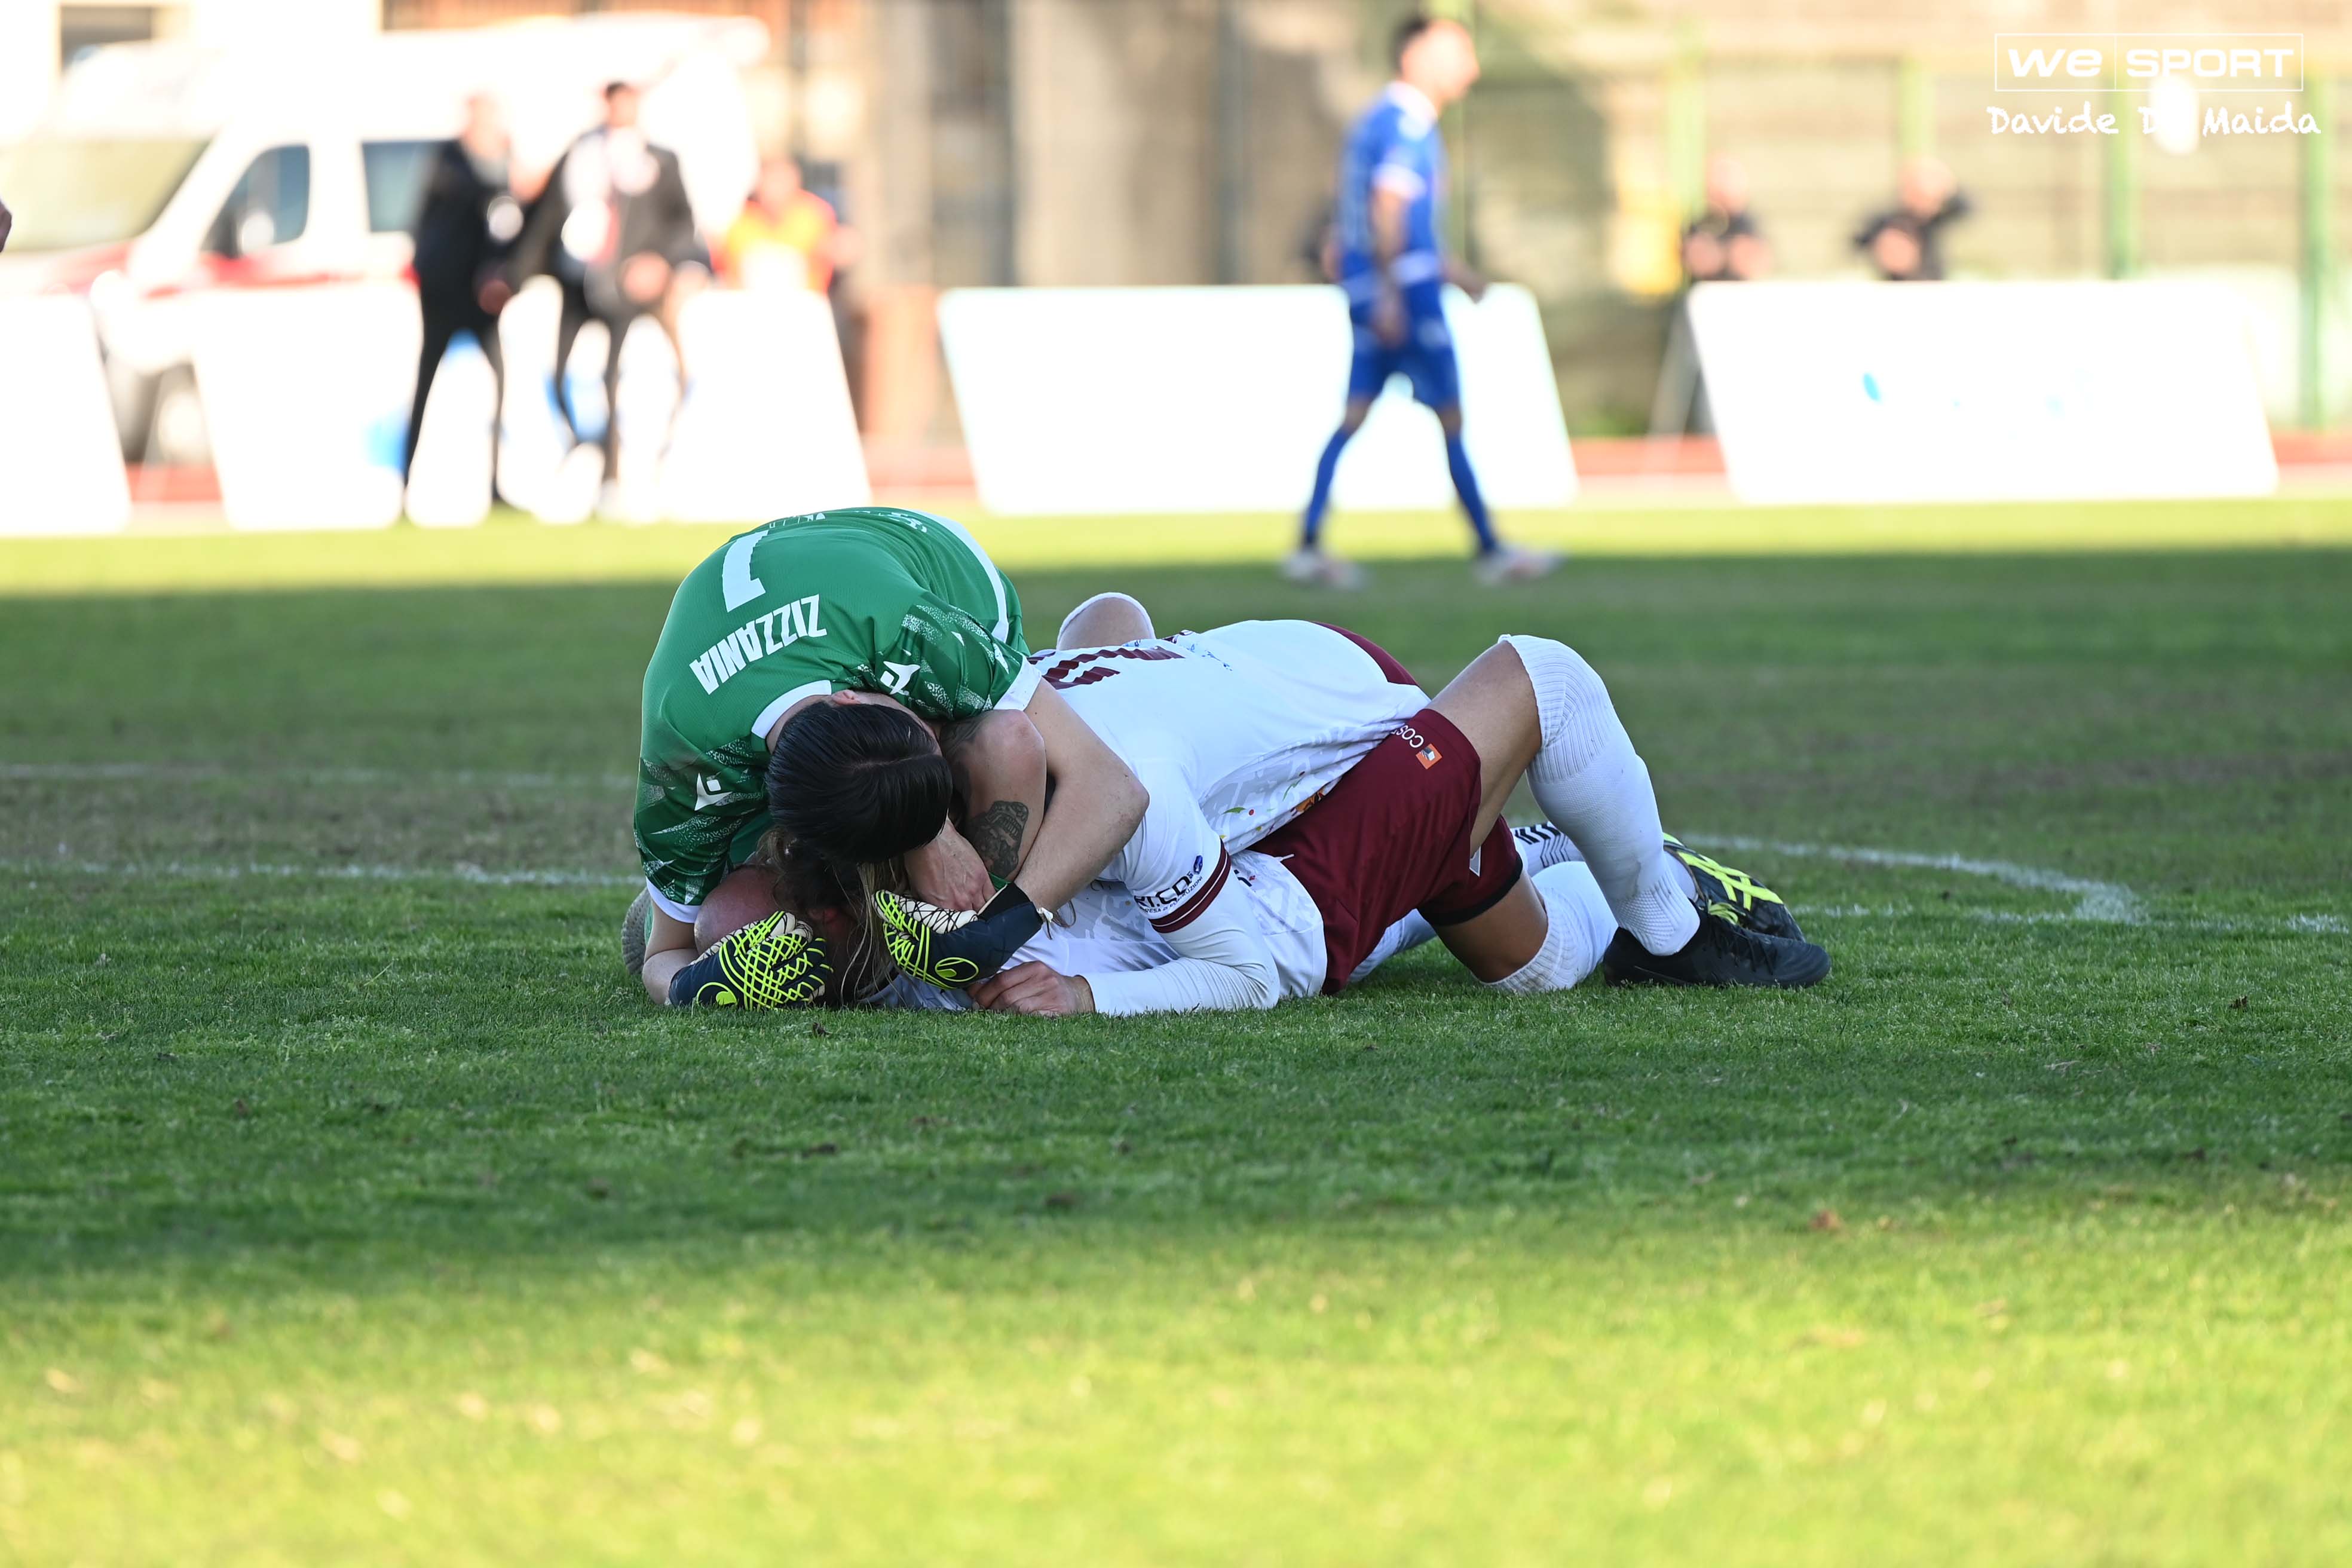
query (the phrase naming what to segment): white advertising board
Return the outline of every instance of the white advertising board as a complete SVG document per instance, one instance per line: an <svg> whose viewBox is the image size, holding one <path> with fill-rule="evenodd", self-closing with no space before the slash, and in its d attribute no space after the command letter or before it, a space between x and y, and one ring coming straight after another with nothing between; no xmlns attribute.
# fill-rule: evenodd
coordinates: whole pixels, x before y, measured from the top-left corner
<svg viewBox="0 0 2352 1568"><path fill-rule="evenodd" d="M1701 285L1688 301L1710 406L1733 489L1748 502L1796 503L2247 496L2271 493L2278 480L2242 308L2225 289L2192 282L1969 282L1929 284L1791 282Z"/></svg>
<svg viewBox="0 0 2352 1568"><path fill-rule="evenodd" d="M131 501L89 307L81 298L56 296L0 300L0 535L100 532L122 529L129 521Z"/></svg>
<svg viewBox="0 0 2352 1568"><path fill-rule="evenodd" d="M354 283L277 289L212 290L187 300L194 374L226 515L232 527L257 530L327 530L389 526L402 512L398 464L421 330L412 290L394 283Z"/></svg>
<svg viewBox="0 0 2352 1568"><path fill-rule="evenodd" d="M679 321L691 390L678 416L661 476L663 514L682 521L745 522L871 501L871 489L830 303L822 294L795 290L707 291L688 303Z"/></svg>
<svg viewBox="0 0 2352 1568"><path fill-rule="evenodd" d="M1294 510L1307 500L1318 458L1345 404L1351 335L1343 299L1336 288L1305 287L950 289L940 300L941 336L982 503L1009 515ZM1445 306L1461 364L1466 443L1486 499L1497 508L1560 506L1574 499L1577 482L1549 355L1534 299L1518 287L1496 286L1479 304L1450 289ZM1455 504L1435 417L1412 403L1400 377L1380 400L1339 464L1333 496L1339 509L1427 510Z"/></svg>
<svg viewBox="0 0 2352 1568"><path fill-rule="evenodd" d="M799 291L753 292L712 289L688 301L679 321L688 374L682 403L677 358L656 321L640 318L621 350L619 482L632 515L692 521L748 521L868 501L871 490L830 305L823 296ZM535 279L506 309L499 326L509 372L500 481L510 500L547 521L577 521L595 504L599 461L593 451L572 452L553 402L553 358L561 298L551 279ZM581 333L566 372L568 395L585 431L593 437L608 418L602 382L607 333L592 322ZM427 452L421 444L415 480L425 483ZM425 441L435 435L433 411L427 410Z"/></svg>
<svg viewBox="0 0 2352 1568"><path fill-rule="evenodd" d="M395 284L361 284L215 293L190 301L198 385L228 521L241 529L383 527L403 511L398 468L423 331L414 291ZM656 322L641 319L622 349L620 487L633 517L743 522L868 500L871 494L830 308L820 295L709 292L688 302L680 320L691 382L681 405L676 359ZM508 499L550 521L579 521L597 505L600 464L593 450L573 451L553 405L553 359L559 298L552 282L540 279L510 303L499 327L508 372L499 477ZM491 377L487 360L462 337L443 363L428 402L406 505L428 527L478 523L488 511ZM607 334L593 324L581 333L568 374L573 405L592 436L605 423L601 372Z"/></svg>

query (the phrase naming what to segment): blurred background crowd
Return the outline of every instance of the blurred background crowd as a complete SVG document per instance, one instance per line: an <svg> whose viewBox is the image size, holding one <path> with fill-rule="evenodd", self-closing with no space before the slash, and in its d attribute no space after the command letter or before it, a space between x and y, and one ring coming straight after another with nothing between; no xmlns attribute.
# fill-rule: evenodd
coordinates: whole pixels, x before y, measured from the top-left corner
<svg viewBox="0 0 2352 1568"><path fill-rule="evenodd" d="M852 395L877 484L923 476L960 438L938 348L937 294L954 286L1309 282L1341 136L1388 75L1387 41L1407 0L636 0L625 8L585 0L191 0L98 5L13 0L0 9L0 191L18 216L0 290L89 286L162 214L224 120L205 92L282 100L173 288L279 281L324 267L413 272L425 324L425 378L448 342L478 336L527 279L546 274L562 289L560 341L651 316L673 334L679 304L703 288L814 291L832 300ZM1689 283L1788 277L2214 277L2242 292L2263 326L2263 378L2275 420L2325 426L2352 399L2352 353L2326 352L2347 330L2334 256L2344 207L2323 136L2219 139L2169 154L2137 138L2000 137L1987 127L1996 30L2094 31L2113 22L2096 0L1463 0L1433 7L1473 29L1485 74L1444 122L1453 166L1446 240L1472 267L1526 286L1539 301L1570 430L1583 437L1704 427L1706 412L1677 326ZM323 95L404 100L359 131L365 210L341 214L301 123ZM2311 59L2352 57L2352 21L2336 4L2280 0L2261 25L2302 33ZM173 451L173 388L164 375L119 400L132 458ZM423 39L483 27L528 40L517 52ZM193 56L268 62L207 89ZM690 38L621 26L653 15L706 28ZM133 68L123 43L183 55ZM2334 132L2326 80L2302 100ZM2171 7L2166 26L2217 21L2192 5ZM319 237L346 220L359 237L340 250ZM609 23L593 47L562 39ZM412 53L366 53L416 35Z"/></svg>

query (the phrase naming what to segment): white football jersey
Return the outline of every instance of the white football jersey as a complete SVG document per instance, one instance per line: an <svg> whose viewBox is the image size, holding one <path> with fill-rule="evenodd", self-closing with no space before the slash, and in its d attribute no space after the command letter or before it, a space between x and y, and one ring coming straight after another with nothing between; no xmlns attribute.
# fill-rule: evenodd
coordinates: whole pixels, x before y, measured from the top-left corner
<svg viewBox="0 0 2352 1568"><path fill-rule="evenodd" d="M1377 662L1349 637L1311 622L1261 621L1111 647L1032 655L1039 672L1142 781L1152 796L1142 821L1098 880L1061 910L1012 962L1044 962L1066 975L1137 973L1164 966L1182 954L1184 929L1235 879L1246 887L1284 997L1318 992L1326 963L1321 915L1294 877L1269 857L1240 854L1313 803L1380 741L1429 703L1420 687L1391 682ZM884 1005L954 1006L952 1002L902 983L885 994Z"/></svg>
<svg viewBox="0 0 2352 1568"><path fill-rule="evenodd" d="M1283 620L1248 622L1104 648L1034 653L1030 662L1124 762L1174 764L1229 851L1241 851L1280 826L1318 796L1397 725L1429 705L1420 687L1392 683L1368 653L1341 633L1311 622Z"/></svg>

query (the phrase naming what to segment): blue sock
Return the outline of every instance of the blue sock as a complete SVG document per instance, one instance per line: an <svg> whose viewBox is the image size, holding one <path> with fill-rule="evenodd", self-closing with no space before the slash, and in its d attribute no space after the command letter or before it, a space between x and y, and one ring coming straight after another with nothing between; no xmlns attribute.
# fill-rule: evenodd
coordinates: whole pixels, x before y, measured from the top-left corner
<svg viewBox="0 0 2352 1568"><path fill-rule="evenodd" d="M1497 541L1462 437L1456 433L1446 439L1446 448L1449 471L1462 505L1476 534L1479 553L1484 554L1497 548Z"/></svg>
<svg viewBox="0 0 2352 1568"><path fill-rule="evenodd" d="M1352 433L1344 424L1330 437L1318 461L1313 491L1304 515L1301 540L1302 548L1312 549L1318 547L1320 529L1328 507L1337 465Z"/></svg>

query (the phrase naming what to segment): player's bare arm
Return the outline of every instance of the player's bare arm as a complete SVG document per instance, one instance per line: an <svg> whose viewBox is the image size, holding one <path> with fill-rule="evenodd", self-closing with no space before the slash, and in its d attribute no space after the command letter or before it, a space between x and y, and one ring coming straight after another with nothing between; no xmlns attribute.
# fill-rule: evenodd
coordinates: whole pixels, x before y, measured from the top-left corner
<svg viewBox="0 0 2352 1568"><path fill-rule="evenodd" d="M1385 343L1402 342L1406 325L1402 294L1394 276L1394 264L1406 248L1408 208L1412 198L1393 185L1375 184L1370 196L1370 222L1374 244L1374 257L1380 274L1380 294L1374 308L1374 329Z"/></svg>
<svg viewBox="0 0 2352 1568"><path fill-rule="evenodd" d="M1101 872L1137 829L1150 798L1134 773L1050 686L1040 683L1025 711L1044 744L1046 773L1054 790L1037 828L1034 846L1021 868L1021 885L1034 903L1049 910L1063 904Z"/></svg>
<svg viewBox="0 0 2352 1568"><path fill-rule="evenodd" d="M950 821L930 843L908 851L903 858L908 886L920 897L947 908L976 908L986 902L993 890L988 857L971 842Z"/></svg>
<svg viewBox="0 0 2352 1568"><path fill-rule="evenodd" d="M954 774L961 812L962 836L992 877L1008 882L1015 878L1042 825L1046 800L1047 768L1044 739L1024 714L997 710L940 728L940 746Z"/></svg>
<svg viewBox="0 0 2352 1568"><path fill-rule="evenodd" d="M1456 258L1449 257L1444 262L1443 269L1445 279L1458 288L1474 301L1482 300L1489 287L1489 280L1475 268Z"/></svg>
<svg viewBox="0 0 2352 1568"><path fill-rule="evenodd" d="M671 985L678 972L693 962L698 955L694 927L656 908L649 911L646 942L641 977L647 994L656 1004L667 1005L671 1002Z"/></svg>

